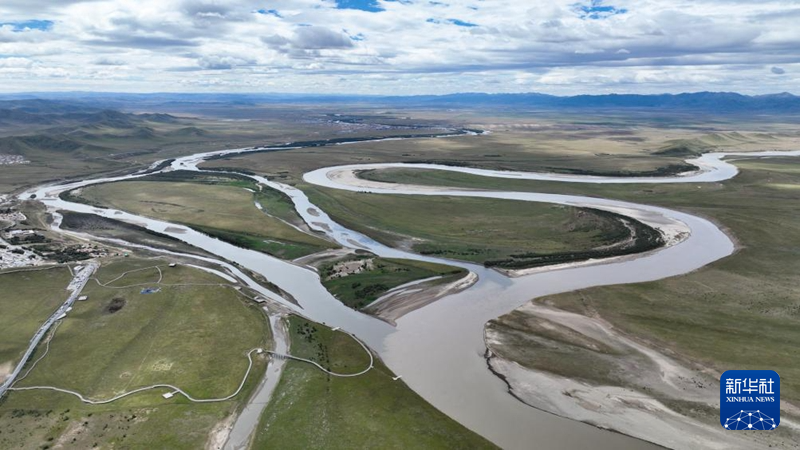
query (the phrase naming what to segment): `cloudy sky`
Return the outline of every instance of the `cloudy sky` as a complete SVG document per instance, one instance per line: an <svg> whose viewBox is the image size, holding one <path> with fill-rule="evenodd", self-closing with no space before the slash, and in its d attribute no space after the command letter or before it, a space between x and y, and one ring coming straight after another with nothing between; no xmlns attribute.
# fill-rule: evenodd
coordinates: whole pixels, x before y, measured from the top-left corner
<svg viewBox="0 0 800 450"><path fill-rule="evenodd" d="M262 0L0 0L0 92L75 90L150 92L265 92L391 94L418 94L462 92L540 92L556 94L623 92L650 93L713 90L756 94L789 91L800 95L800 1L677 0Z"/></svg>

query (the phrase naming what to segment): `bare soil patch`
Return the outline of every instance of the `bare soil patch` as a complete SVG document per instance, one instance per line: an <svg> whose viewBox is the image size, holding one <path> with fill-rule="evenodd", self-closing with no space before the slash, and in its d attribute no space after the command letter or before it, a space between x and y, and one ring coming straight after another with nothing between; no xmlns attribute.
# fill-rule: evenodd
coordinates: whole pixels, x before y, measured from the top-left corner
<svg viewBox="0 0 800 450"><path fill-rule="evenodd" d="M106 308L106 312L109 314L113 314L123 309L127 302L125 298L117 297L112 299L108 306Z"/></svg>

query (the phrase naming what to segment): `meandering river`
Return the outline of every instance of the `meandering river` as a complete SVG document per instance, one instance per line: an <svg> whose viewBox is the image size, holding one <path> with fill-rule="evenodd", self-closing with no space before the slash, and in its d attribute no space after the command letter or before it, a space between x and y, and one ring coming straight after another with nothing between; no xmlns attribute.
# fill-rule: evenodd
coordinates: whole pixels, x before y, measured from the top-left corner
<svg viewBox="0 0 800 450"><path fill-rule="evenodd" d="M621 212L674 235L668 247L631 258L617 258L598 264L543 271L514 279L477 265L417 255L388 247L336 223L298 189L257 176L251 178L289 195L298 212L312 229L325 233L345 247L366 249L380 256L432 261L464 267L478 274L480 280L468 290L452 295L399 318L396 327L345 307L325 290L315 272L255 251L239 248L185 227L124 212L68 202L57 197L61 192L94 184L136 179L145 173L38 187L20 195L24 200L34 195L51 209L89 213L133 223L201 248L225 260L232 261L267 278L296 299L304 315L316 321L344 329L366 342L403 381L438 409L502 447L549 449L574 448L618 449L652 447L648 443L530 408L507 393L507 385L488 370L484 356L484 323L509 312L536 297L595 286L650 281L687 273L731 254L735 248L729 238L711 222L695 216L663 208L618 201L576 196L513 192L467 190L374 183L365 186L351 178L334 176L360 169L403 167L454 171L489 177L594 183L651 183L720 181L736 176L736 168L722 160L727 156L750 156L754 154L715 153L693 160L700 170L684 176L665 178L612 178L494 171L435 165L375 164L320 169L306 174L305 181L331 188L385 194L468 196L584 206ZM241 149L196 154L175 160L166 170L198 170L197 165L212 156L266 149ZM263 289L264 294L296 311L298 307ZM800 152L764 152L762 156L797 156ZM237 276L254 283L237 269Z"/></svg>

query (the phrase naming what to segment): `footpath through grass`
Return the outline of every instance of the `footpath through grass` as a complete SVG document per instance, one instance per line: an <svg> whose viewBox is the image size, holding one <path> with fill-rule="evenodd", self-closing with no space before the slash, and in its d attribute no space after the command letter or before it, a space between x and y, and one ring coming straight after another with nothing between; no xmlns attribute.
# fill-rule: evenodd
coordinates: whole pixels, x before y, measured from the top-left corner
<svg viewBox="0 0 800 450"><path fill-rule="evenodd" d="M382 258L372 258L365 256L350 258L327 264L319 269L323 279L323 285L338 299L351 308L360 309L370 304L392 288L414 281L437 277L436 283L450 283L466 275L467 270L456 267L411 260Z"/></svg>
<svg viewBox="0 0 800 450"><path fill-rule="evenodd" d="M100 206L106 206L149 217L183 224L220 239L242 247L260 251L285 259L293 259L333 247L331 243L300 231L289 224L295 224L302 221L293 211L291 201L280 194L267 188L261 192L253 181L236 177L225 177L187 172L177 172L169 174L147 177L145 181L128 181L90 186L77 193L66 194L72 199ZM259 203L265 210L260 211L254 202Z"/></svg>
<svg viewBox="0 0 800 450"><path fill-rule="evenodd" d="M495 448L492 444L441 413L406 386L401 380L392 381L393 374L377 359L374 368L362 376L350 378L341 378L329 376L310 364L288 360L283 374L270 403L261 418L254 445L258 449L349 449L360 448L405 449L413 448L460 449ZM292 354L314 360L333 371L341 373L355 373L367 366L369 359L363 348L348 335L297 317L292 317L289 322Z"/></svg>
<svg viewBox="0 0 800 450"><path fill-rule="evenodd" d="M261 309L241 296L222 279L204 271L180 266L163 269L163 285L156 284L158 272L154 269L135 272L115 282L110 286L146 285L120 289L102 287L91 281L83 292L90 298L77 304L58 328L48 353L17 387L43 385L74 390L92 399L103 399L144 386L163 383L175 384L196 398L214 398L227 396L236 390L247 368L246 352L253 348L266 346L269 339L268 323ZM134 395L106 405L87 405L70 395L51 391L12 391L0 401L0 448L34 448L40 446L79 448L202 448L214 426L241 406L257 383L267 363L263 357L257 357L244 390L232 400L209 404L195 404L178 395L170 399L161 398L167 390L161 389ZM125 259L104 265L97 276L105 283L128 270L166 263L162 260ZM140 293L143 287L161 287L160 291L148 295ZM37 359L45 349L42 344L32 359ZM203 284L196 286L165 286L179 284Z"/></svg>

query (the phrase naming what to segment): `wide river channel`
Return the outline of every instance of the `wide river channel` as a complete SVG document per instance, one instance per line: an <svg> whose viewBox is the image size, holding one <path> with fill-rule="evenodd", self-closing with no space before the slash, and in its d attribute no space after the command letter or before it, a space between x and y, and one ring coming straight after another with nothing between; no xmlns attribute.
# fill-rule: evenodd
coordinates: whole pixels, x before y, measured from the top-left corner
<svg viewBox="0 0 800 450"><path fill-rule="evenodd" d="M291 196L297 211L313 230L323 232L345 247L366 249L380 256L431 261L467 268L478 275L479 281L470 288L437 301L398 319L396 327L346 307L327 292L314 271L255 251L239 248L185 227L111 209L102 209L59 199L60 192L94 184L136 179L145 174L82 181L34 188L20 195L24 200L34 195L51 209L95 214L140 225L190 244L260 274L293 296L300 308L261 288L266 295L316 321L344 329L367 343L401 379L435 407L505 449L559 449L568 448L619 449L655 447L647 442L533 409L508 394L506 384L488 370L485 358L484 323L508 312L537 297L596 286L650 281L687 273L731 254L735 248L728 236L708 220L684 213L652 206L588 197L531 193L455 189L371 183L365 186L335 175L361 169L404 167L454 171L489 177L591 183L641 183L718 182L737 175L736 167L722 160L728 156L797 156L800 152L765 152L756 154L714 153L691 161L701 170L684 176L664 178L613 178L496 171L433 165L377 164L320 169L304 175L307 182L338 189L385 194L467 196L592 207L622 213L664 230L684 230L668 247L631 258L618 258L595 264L541 271L514 279L477 265L423 256L390 248L334 222L298 189L255 176L257 181ZM164 170L198 170L197 165L214 155L270 150L261 148L210 152L179 158ZM252 285L253 281L226 263L218 261Z"/></svg>

